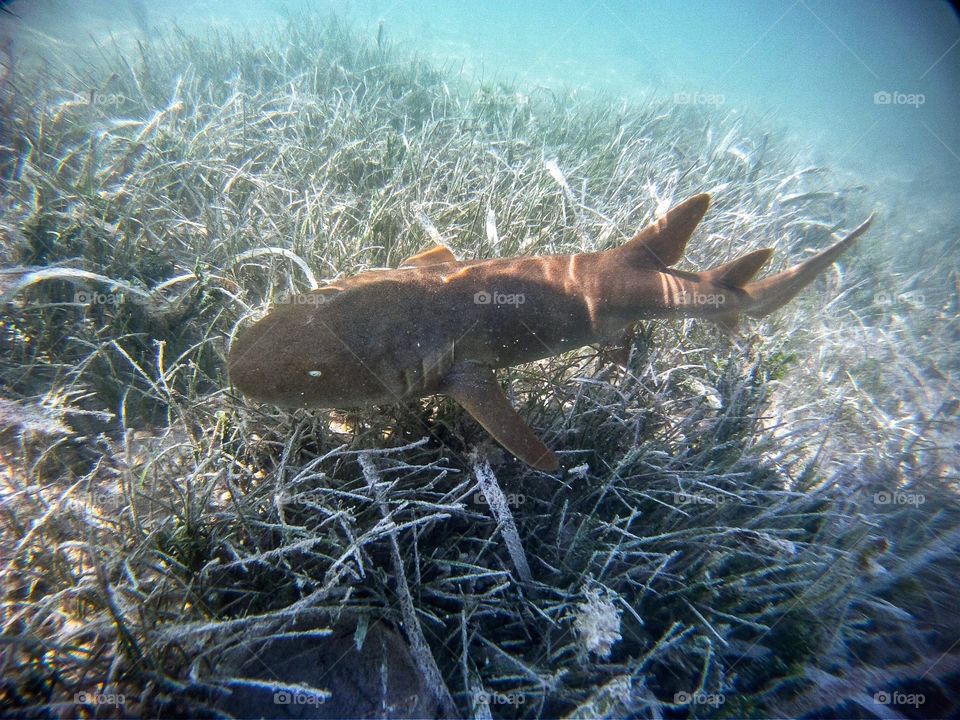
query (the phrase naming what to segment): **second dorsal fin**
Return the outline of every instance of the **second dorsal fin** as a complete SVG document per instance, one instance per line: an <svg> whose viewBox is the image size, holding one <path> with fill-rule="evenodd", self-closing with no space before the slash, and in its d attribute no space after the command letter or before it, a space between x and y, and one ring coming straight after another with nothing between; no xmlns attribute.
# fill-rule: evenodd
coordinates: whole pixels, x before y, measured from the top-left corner
<svg viewBox="0 0 960 720"><path fill-rule="evenodd" d="M431 247L405 259L400 263L400 267L421 267L440 264L448 262L453 262L457 259L453 252L445 245L438 244Z"/></svg>
<svg viewBox="0 0 960 720"><path fill-rule="evenodd" d="M739 288L749 282L769 260L774 251L770 247L751 252L726 264L698 273L702 281Z"/></svg>

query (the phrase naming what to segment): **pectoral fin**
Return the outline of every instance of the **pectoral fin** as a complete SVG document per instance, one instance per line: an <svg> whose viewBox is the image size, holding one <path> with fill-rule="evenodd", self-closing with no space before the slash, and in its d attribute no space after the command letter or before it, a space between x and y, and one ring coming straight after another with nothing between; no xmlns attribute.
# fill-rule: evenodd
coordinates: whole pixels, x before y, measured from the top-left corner
<svg viewBox="0 0 960 720"><path fill-rule="evenodd" d="M401 267L422 267L456 261L456 257L448 247L438 244L405 259L400 264Z"/></svg>
<svg viewBox="0 0 960 720"><path fill-rule="evenodd" d="M546 472L556 472L560 466L556 457L523 421L512 406L497 381L492 368L467 362L453 366L445 379L443 391L459 402L496 440L517 457L528 464Z"/></svg>

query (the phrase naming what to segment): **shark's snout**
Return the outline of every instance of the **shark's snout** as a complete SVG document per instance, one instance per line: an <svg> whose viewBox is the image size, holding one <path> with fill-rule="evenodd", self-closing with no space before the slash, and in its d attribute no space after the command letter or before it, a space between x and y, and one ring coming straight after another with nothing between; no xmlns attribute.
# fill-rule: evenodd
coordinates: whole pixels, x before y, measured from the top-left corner
<svg viewBox="0 0 960 720"><path fill-rule="evenodd" d="M366 338L352 337L332 316L318 316L316 309L300 306L279 306L263 318L238 333L229 350L227 360L228 376L235 389L254 400L292 408L345 408L397 401L399 394L394 369L383 363L391 357L378 359L365 342Z"/></svg>

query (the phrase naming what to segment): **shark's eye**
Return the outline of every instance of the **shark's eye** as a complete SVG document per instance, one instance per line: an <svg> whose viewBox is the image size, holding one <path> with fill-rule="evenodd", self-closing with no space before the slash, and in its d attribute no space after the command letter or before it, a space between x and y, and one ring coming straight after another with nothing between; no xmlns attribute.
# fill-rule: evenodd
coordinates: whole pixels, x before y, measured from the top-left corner
<svg viewBox="0 0 960 720"><path fill-rule="evenodd" d="M310 377L312 377L316 378L321 376L322 375L322 371L318 370L312 370L307 373Z"/></svg>

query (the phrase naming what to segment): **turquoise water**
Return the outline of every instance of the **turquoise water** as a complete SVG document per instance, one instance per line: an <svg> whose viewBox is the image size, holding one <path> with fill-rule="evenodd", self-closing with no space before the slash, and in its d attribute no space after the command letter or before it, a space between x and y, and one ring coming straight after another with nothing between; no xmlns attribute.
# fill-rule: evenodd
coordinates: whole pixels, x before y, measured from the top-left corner
<svg viewBox="0 0 960 720"><path fill-rule="evenodd" d="M123 0L89 2L17 1L7 5L21 20L3 16L3 31L25 45L52 36L67 55L91 53L92 41L138 33L138 29L175 22L192 31L205 25L243 27L255 33L296 10L336 11L375 35L382 25L385 36L458 69L470 78L505 79L529 88L544 86L581 92L602 91L630 103L653 95L718 106L724 113L739 114L796 132L798 143L821 161L877 182L905 183L932 196L960 183L960 26L947 2L860 0L838 3L819 0L764 2L753 0L678 2L631 2L624 0L484 0L370 0L366 2L327 1L307 3L234 1L149 3Z"/></svg>

